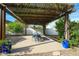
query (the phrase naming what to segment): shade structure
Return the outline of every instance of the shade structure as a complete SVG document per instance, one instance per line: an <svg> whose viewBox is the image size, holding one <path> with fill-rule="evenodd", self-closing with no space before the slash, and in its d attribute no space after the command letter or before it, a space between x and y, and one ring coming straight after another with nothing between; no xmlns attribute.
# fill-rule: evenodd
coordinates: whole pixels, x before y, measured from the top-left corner
<svg viewBox="0 0 79 59"><path fill-rule="evenodd" d="M69 14L69 13L73 12L74 8L73 9L73 4L67 4L63 3L65 4L61 3L57 4L59 3L6 3L8 4L3 4L6 5L8 7L7 11L8 13L8 9L9 9L15 14L20 17L21 20L20 21L24 22L26 24L32 24L45 25L52 21L53 21L63 16L67 13ZM18 19L17 16L16 18Z"/></svg>

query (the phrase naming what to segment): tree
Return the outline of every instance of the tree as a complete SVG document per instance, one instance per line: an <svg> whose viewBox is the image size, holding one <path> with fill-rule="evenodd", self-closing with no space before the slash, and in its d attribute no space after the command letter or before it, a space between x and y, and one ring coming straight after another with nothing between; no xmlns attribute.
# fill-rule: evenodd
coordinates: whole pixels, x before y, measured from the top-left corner
<svg viewBox="0 0 79 59"><path fill-rule="evenodd" d="M23 24L18 21L14 21L16 22L12 22L8 23L8 29L9 27L8 31L15 32L15 33L19 33L23 32Z"/></svg>
<svg viewBox="0 0 79 59"><path fill-rule="evenodd" d="M78 36L79 38L79 23L78 23L74 21L72 23L71 21L70 27L70 31L72 37L73 35L75 40Z"/></svg>
<svg viewBox="0 0 79 59"><path fill-rule="evenodd" d="M69 24L69 28L68 29L70 34L68 35L70 36L69 41L69 46L71 47L78 46L79 44L79 22L72 21L68 20ZM65 39L61 37L64 35L64 20L65 19L61 18L56 22L56 28L59 35L58 41L61 42Z"/></svg>
<svg viewBox="0 0 79 59"><path fill-rule="evenodd" d="M55 29L56 28L59 35L61 38L64 34L64 20L65 19L62 18L58 19L58 21L56 23Z"/></svg>

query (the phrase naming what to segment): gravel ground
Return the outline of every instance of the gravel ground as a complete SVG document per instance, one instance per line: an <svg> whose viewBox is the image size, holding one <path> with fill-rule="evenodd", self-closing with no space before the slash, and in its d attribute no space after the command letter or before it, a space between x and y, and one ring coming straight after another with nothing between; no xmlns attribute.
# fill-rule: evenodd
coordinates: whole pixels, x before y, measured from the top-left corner
<svg viewBox="0 0 79 59"><path fill-rule="evenodd" d="M57 51L53 51L44 53L41 53L29 54L21 52L19 55L19 53L17 54L7 54L7 56L79 56L79 48L75 47L74 49L68 48L70 49L61 50ZM0 54L2 56L6 56L6 54L1 54L3 55ZM55 55L55 53L56 53L56 54Z"/></svg>
<svg viewBox="0 0 79 59"><path fill-rule="evenodd" d="M62 48L61 44L55 41L48 41L44 42L36 43L33 41L32 36L17 36L13 37L8 37L11 38L11 39L13 43L13 47L12 45L13 51L11 54L7 54L8 56L12 55L13 56L79 56L79 48L74 47L76 48L73 49L69 48L70 49L66 49ZM5 54L1 54L4 56L5 56Z"/></svg>

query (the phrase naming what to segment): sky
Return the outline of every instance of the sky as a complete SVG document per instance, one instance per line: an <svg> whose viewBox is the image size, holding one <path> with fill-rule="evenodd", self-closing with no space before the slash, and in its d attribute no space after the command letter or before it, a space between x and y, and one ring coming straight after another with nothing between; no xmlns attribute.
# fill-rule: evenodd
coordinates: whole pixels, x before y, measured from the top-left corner
<svg viewBox="0 0 79 59"><path fill-rule="evenodd" d="M79 21L79 3L78 3L74 5L74 7L76 11L70 14L69 15L69 19L72 21ZM47 27L48 28L53 28L51 29L56 30L55 27L55 23L56 21L50 23L49 24Z"/></svg>
<svg viewBox="0 0 79 59"><path fill-rule="evenodd" d="M79 3L78 3L74 5L74 7L76 10L76 11L70 14L69 17L71 21L79 21Z"/></svg>
<svg viewBox="0 0 79 59"><path fill-rule="evenodd" d="M76 10L76 11L70 14L69 15L69 19L72 21L79 21L79 3L76 3L74 6L74 7ZM15 18L7 13L6 14L6 20L12 21L12 22L16 20ZM56 21L52 22L47 26L49 28L54 27L55 27L55 23ZM52 28L54 29L56 28Z"/></svg>
<svg viewBox="0 0 79 59"><path fill-rule="evenodd" d="M6 20L13 22L16 20L14 17L7 13L6 14Z"/></svg>

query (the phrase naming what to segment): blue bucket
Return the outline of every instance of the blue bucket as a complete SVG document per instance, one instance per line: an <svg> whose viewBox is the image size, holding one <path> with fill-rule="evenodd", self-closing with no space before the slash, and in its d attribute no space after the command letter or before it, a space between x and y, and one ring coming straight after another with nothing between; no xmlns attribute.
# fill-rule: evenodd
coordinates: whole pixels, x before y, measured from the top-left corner
<svg viewBox="0 0 79 59"><path fill-rule="evenodd" d="M62 46L65 48L69 48L69 41L68 40L65 40L62 42Z"/></svg>

